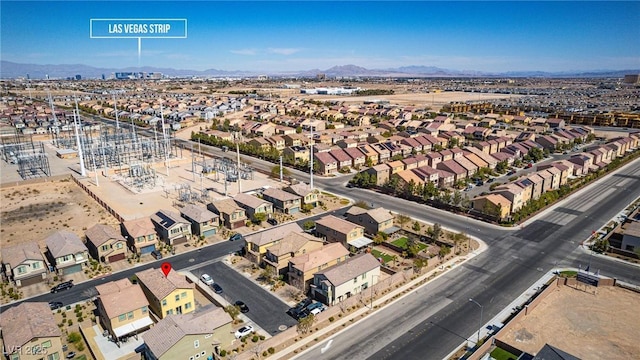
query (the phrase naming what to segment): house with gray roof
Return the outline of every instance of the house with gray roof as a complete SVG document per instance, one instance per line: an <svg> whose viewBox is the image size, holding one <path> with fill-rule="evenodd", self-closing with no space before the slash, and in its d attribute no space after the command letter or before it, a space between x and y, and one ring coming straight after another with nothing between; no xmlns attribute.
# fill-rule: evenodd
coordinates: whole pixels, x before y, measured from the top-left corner
<svg viewBox="0 0 640 360"><path fill-rule="evenodd" d="M327 305L333 305L359 293L371 286L375 285L380 279L380 263L374 256L369 253L363 253L314 274L313 283L311 286L311 293L313 298Z"/></svg>
<svg viewBox="0 0 640 360"><path fill-rule="evenodd" d="M381 207L367 210L357 206L352 206L345 214L348 221L361 226L365 228L365 235L374 236L380 232L391 234L400 229L393 224L394 217L389 211Z"/></svg>
<svg viewBox="0 0 640 360"><path fill-rule="evenodd" d="M3 268L7 278L15 282L16 286L20 287L35 284L43 281L46 277L47 273L47 269L44 258L37 243L33 241L19 244L12 246L3 247L1 250Z"/></svg>
<svg viewBox="0 0 640 360"><path fill-rule="evenodd" d="M273 213L273 204L270 202L253 195L248 194L244 193L240 193L235 195L233 199L238 205L244 209L247 217L254 220L256 214L264 213L267 218Z"/></svg>
<svg viewBox="0 0 640 360"><path fill-rule="evenodd" d="M303 206L307 205L311 207L316 207L318 204L318 197L319 191L316 189L312 189L309 184L303 183L298 183L298 184L287 186L283 190L290 193L301 197Z"/></svg>
<svg viewBox="0 0 640 360"><path fill-rule="evenodd" d="M70 274L82 271L82 269L88 262L88 249L82 241L76 234L69 231L62 230L55 232L47 237L45 241L48 250L47 254L50 264L55 267L57 272L63 275Z"/></svg>
<svg viewBox="0 0 640 360"><path fill-rule="evenodd" d="M16 306L8 308L4 311L0 317L0 324L2 341L4 356L8 359L45 359L62 359L64 356L61 339L62 333L47 302L22 302Z"/></svg>
<svg viewBox="0 0 640 360"><path fill-rule="evenodd" d="M302 201L302 197L298 195L278 189L274 188L268 188L262 193L263 199L272 203L275 209L287 214L293 214L298 213L301 209Z"/></svg>
<svg viewBox="0 0 640 360"><path fill-rule="evenodd" d="M194 235L207 237L215 235L217 233L217 229L219 225L219 216L216 214L208 210L207 208L191 204L188 204L179 211L182 217L191 223L191 231Z"/></svg>
<svg viewBox="0 0 640 360"><path fill-rule="evenodd" d="M244 226L247 219L245 210L240 206L231 198L226 198L228 199L216 200L206 206L211 211L219 215L220 217L221 224L232 230Z"/></svg>
<svg viewBox="0 0 640 360"><path fill-rule="evenodd" d="M101 224L97 224L85 231L85 233L87 240L86 244L90 254L98 261L109 263L125 259L127 252L126 241L123 236L112 227L108 225Z"/></svg>
<svg viewBox="0 0 640 360"><path fill-rule="evenodd" d="M121 229L122 233L127 240L127 243L130 250L138 254L148 254L155 250L158 241L158 237L153 223L149 217L142 218L126 221L121 224Z"/></svg>
<svg viewBox="0 0 640 360"><path fill-rule="evenodd" d="M191 237L191 223L178 214L168 210L160 210L151 216L151 221L153 222L160 239L169 245L173 246L180 244L187 243Z"/></svg>

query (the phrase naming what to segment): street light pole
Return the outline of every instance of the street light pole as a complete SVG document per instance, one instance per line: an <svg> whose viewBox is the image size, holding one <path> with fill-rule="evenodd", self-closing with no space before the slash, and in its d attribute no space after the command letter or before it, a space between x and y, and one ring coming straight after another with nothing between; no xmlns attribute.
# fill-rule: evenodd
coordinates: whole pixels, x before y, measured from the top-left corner
<svg viewBox="0 0 640 360"><path fill-rule="evenodd" d="M483 325L483 306L472 298L470 298L469 301L477 305L480 309L480 326L478 330L476 346L478 346L480 339L480 331Z"/></svg>

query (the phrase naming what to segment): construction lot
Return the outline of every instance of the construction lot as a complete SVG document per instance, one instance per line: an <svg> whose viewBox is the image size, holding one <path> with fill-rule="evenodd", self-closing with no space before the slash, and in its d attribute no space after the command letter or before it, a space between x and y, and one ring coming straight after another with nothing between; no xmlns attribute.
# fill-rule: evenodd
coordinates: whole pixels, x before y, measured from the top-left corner
<svg viewBox="0 0 640 360"><path fill-rule="evenodd" d="M536 306L531 313L510 324L498 334L496 338L521 350L535 355L545 344L549 344L580 358L585 359L633 359L640 353L640 344L637 340L637 334L640 334L640 313L635 306L628 306L640 302L640 294L616 286L592 287L579 283L575 285L557 287Z"/></svg>

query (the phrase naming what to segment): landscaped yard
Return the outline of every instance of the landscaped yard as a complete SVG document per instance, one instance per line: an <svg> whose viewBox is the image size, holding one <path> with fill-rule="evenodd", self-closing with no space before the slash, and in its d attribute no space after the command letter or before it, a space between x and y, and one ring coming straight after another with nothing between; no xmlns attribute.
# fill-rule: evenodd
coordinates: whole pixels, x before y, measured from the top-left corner
<svg viewBox="0 0 640 360"><path fill-rule="evenodd" d="M407 249L408 247L408 243L409 239L406 237L402 237L398 239L391 242L391 244L392 244L399 247L403 249ZM427 245L423 243L418 241L419 242L416 242L419 248L419 252L427 248Z"/></svg>
<svg viewBox="0 0 640 360"><path fill-rule="evenodd" d="M501 348L497 347L490 353L490 354L493 359L500 360L513 360L517 359L517 356Z"/></svg>
<svg viewBox="0 0 640 360"><path fill-rule="evenodd" d="M371 254L377 259L382 258L382 260L384 263L388 263L394 260L392 256L375 249L372 249Z"/></svg>

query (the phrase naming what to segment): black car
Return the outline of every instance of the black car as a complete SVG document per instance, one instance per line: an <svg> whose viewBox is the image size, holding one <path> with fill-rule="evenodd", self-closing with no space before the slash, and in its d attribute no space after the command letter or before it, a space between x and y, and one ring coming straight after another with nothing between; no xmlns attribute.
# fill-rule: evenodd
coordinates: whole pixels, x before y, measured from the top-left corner
<svg viewBox="0 0 640 360"><path fill-rule="evenodd" d="M312 303L312 299L306 298L305 299L301 301L293 307L288 310L287 313L296 319L302 318L305 311L307 306L308 306Z"/></svg>
<svg viewBox="0 0 640 360"><path fill-rule="evenodd" d="M151 255L156 259L162 259L163 257L162 253L158 250L155 250L151 252Z"/></svg>
<svg viewBox="0 0 640 360"><path fill-rule="evenodd" d="M233 234L229 239L231 241L238 241L244 239L243 235L239 233L235 233L237 234Z"/></svg>
<svg viewBox="0 0 640 360"><path fill-rule="evenodd" d="M241 313L245 313L249 312L249 309L247 305L243 302L239 300L235 302L235 305L239 307Z"/></svg>
<svg viewBox="0 0 640 360"><path fill-rule="evenodd" d="M274 226L278 224L278 221L277 220L273 218L269 218L268 220L267 218L267 223L268 223Z"/></svg>
<svg viewBox="0 0 640 360"><path fill-rule="evenodd" d="M66 290L72 288L73 286L72 280L58 284L51 289L51 293L56 293L60 291Z"/></svg>
<svg viewBox="0 0 640 360"><path fill-rule="evenodd" d="M216 294L220 294L223 293L223 290L221 286L216 283L213 283L211 286Z"/></svg>
<svg viewBox="0 0 640 360"><path fill-rule="evenodd" d="M56 310L63 307L64 306L62 302L55 302L51 301L53 302L49 302L50 309L52 310Z"/></svg>
<svg viewBox="0 0 640 360"><path fill-rule="evenodd" d="M291 309L290 314L294 319L299 320L307 317L310 313L306 308L297 309L293 308L295 309Z"/></svg>

